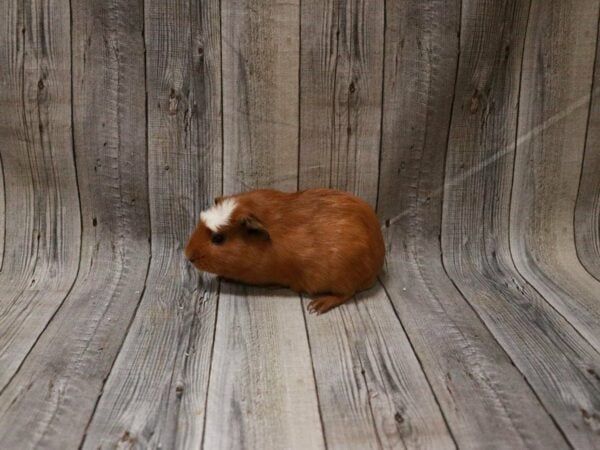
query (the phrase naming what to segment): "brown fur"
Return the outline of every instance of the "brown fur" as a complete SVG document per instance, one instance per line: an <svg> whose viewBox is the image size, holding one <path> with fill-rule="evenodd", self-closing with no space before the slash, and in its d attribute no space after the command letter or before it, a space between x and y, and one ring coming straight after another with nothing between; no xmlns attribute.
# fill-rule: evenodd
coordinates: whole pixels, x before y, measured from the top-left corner
<svg viewBox="0 0 600 450"><path fill-rule="evenodd" d="M217 274L223 277L257 285L280 285L290 287L293 291L311 294L329 294L317 298L309 304L309 311L322 313L348 300L357 292L372 287L383 265L385 251L379 223L373 209L364 201L350 194L330 189L312 189L295 193L287 193L271 190L260 190L234 195L238 204L233 213L229 224L218 231L226 236L221 246L211 243L212 232L201 221L189 240L185 252L188 259L200 270ZM223 201L221 196L215 202Z"/></svg>

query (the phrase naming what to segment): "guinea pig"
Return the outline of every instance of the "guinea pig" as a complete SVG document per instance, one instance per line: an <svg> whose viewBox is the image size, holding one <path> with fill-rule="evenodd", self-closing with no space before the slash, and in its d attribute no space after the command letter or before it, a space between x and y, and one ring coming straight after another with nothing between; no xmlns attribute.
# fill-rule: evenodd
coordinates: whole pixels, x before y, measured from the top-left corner
<svg viewBox="0 0 600 450"><path fill-rule="evenodd" d="M222 277L254 285L278 285L288 287L297 292L317 296L309 303L308 311L320 314L347 301L358 291L367 289L374 284L383 265L385 249L379 223L371 206L356 196L332 189L313 189L292 193L264 189L216 198L215 205L201 213L199 222L185 249L186 258L199 270L216 274Z"/></svg>

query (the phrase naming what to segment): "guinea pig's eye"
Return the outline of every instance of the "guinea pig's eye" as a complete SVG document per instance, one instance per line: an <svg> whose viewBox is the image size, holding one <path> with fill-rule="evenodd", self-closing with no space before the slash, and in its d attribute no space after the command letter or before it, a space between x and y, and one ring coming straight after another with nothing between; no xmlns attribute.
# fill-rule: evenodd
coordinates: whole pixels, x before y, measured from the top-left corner
<svg viewBox="0 0 600 450"><path fill-rule="evenodd" d="M216 233L212 235L211 240L212 243L218 245L222 244L225 240L225 235L221 233Z"/></svg>

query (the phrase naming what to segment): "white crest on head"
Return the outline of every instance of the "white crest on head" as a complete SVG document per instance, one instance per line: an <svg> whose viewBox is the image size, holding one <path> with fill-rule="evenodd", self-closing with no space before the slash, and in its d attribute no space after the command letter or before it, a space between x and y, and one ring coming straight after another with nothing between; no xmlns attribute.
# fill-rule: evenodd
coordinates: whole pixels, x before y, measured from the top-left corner
<svg viewBox="0 0 600 450"><path fill-rule="evenodd" d="M233 211L237 205L237 202L232 198L227 198L220 203L200 213L200 218L211 231L216 232L222 227L228 225Z"/></svg>

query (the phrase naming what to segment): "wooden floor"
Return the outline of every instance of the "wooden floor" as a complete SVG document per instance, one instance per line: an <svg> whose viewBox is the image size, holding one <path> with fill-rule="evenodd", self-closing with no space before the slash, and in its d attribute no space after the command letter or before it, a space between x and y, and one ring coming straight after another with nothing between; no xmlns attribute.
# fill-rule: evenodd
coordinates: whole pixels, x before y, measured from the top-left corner
<svg viewBox="0 0 600 450"><path fill-rule="evenodd" d="M0 14L0 449L256 449L366 449L370 448L485 449L600 449L600 72L598 39L600 0L287 0L110 0L2 0ZM377 209L387 245L386 267L374 289L318 318L306 312L308 300L285 290L250 287L219 281L196 271L183 259L183 247L200 213L216 196L264 186L290 191L326 185L359 194Z"/></svg>

